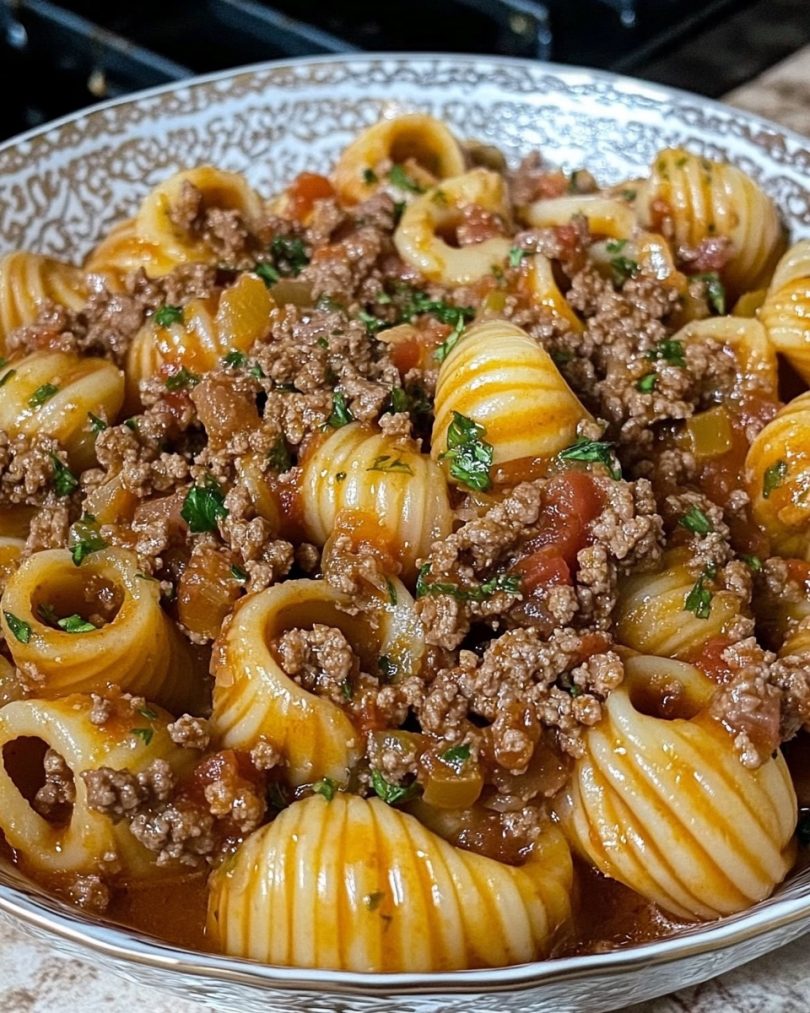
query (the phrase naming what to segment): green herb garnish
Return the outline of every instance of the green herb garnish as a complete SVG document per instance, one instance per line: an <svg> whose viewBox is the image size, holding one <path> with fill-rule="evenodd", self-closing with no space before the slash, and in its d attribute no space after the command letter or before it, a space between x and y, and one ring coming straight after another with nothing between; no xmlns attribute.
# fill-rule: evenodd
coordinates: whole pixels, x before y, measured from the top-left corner
<svg viewBox="0 0 810 1013"><path fill-rule="evenodd" d="M698 274L693 276L693 279L703 281L705 285L707 299L710 307L715 311L715 313L722 316L726 313L726 291L717 271Z"/></svg>
<svg viewBox="0 0 810 1013"><path fill-rule="evenodd" d="M457 773L460 774L465 764L470 759L470 746L467 744L453 747L448 749L440 755L440 759Z"/></svg>
<svg viewBox="0 0 810 1013"><path fill-rule="evenodd" d="M270 467L276 472L281 473L288 471L292 465L292 459L283 436L279 436L274 445L267 454L267 460Z"/></svg>
<svg viewBox="0 0 810 1013"><path fill-rule="evenodd" d="M684 605L685 610L692 612L698 619L705 619L709 618L711 611L712 593L705 585L706 580L709 579L709 574L704 571L699 577L690 591L685 598Z"/></svg>
<svg viewBox="0 0 810 1013"><path fill-rule="evenodd" d="M369 471L406 473L410 475L414 474L412 468L404 461L400 458L389 454L379 455L373 460L373 464L365 470Z"/></svg>
<svg viewBox="0 0 810 1013"><path fill-rule="evenodd" d="M681 368L685 367L686 363L683 342L677 339L664 339L656 344L654 348L647 353L648 358L654 361L659 359L663 359L670 364Z"/></svg>
<svg viewBox="0 0 810 1013"><path fill-rule="evenodd" d="M57 394L59 390L58 386L51 383L45 383L36 389L28 399L28 406L32 408L36 408L41 406Z"/></svg>
<svg viewBox="0 0 810 1013"><path fill-rule="evenodd" d="M276 236L272 241L271 246L275 267L280 274L287 276L296 276L310 263L310 258L306 251L303 241L299 237L291 236Z"/></svg>
<svg viewBox="0 0 810 1013"><path fill-rule="evenodd" d="M108 428L108 424L102 419L93 413L88 411L88 415L90 431L97 434Z"/></svg>
<svg viewBox="0 0 810 1013"><path fill-rule="evenodd" d="M76 634L94 631L98 628L94 624L86 620L81 616L77 614L74 614L57 620L57 626L64 631L71 634Z"/></svg>
<svg viewBox="0 0 810 1013"><path fill-rule="evenodd" d="M244 366L247 361L247 357L243 352L236 350L231 350L222 360L222 364L228 367L233 368Z"/></svg>
<svg viewBox="0 0 810 1013"><path fill-rule="evenodd" d="M704 512L698 506L693 505L684 515L680 517L678 523L687 530L694 534L701 535L705 535L715 530L713 524Z"/></svg>
<svg viewBox="0 0 810 1013"><path fill-rule="evenodd" d="M490 469L493 462L493 447L483 439L485 427L455 410L447 434L447 450L440 455L440 459L446 459L451 464L449 468L451 476L469 488L486 492L491 486Z"/></svg>
<svg viewBox="0 0 810 1013"><path fill-rule="evenodd" d="M347 405L345 395L341 392L337 391L333 392L332 403L332 411L327 421L328 425L335 429L340 428L355 420Z"/></svg>
<svg viewBox="0 0 810 1013"><path fill-rule="evenodd" d="M376 794L389 805L394 805L408 800L414 797L419 789L416 781L405 787L393 784L387 780L377 769L373 769L371 773L372 786Z"/></svg>
<svg viewBox="0 0 810 1013"><path fill-rule="evenodd" d="M463 588L453 582L428 582L427 578L430 568L430 563L424 563L419 571L416 586L416 594L417 598L427 595L449 595L460 601L481 602L486 600L496 593L501 592L512 594L520 594L521 576L514 574L499 574L481 583L478 587L470 588Z"/></svg>
<svg viewBox="0 0 810 1013"><path fill-rule="evenodd" d="M178 306L164 304L156 310L153 316L155 323L162 327L167 327L175 323L183 321L183 309Z"/></svg>
<svg viewBox="0 0 810 1013"><path fill-rule="evenodd" d="M612 444L608 442L592 440L579 436L574 444L559 453L559 458L564 461L591 462L600 463L604 465L613 479L617 480L622 478L621 470L614 453Z"/></svg>
<svg viewBox="0 0 810 1013"><path fill-rule="evenodd" d="M396 675L398 671L398 667L396 663L392 661L390 657L386 655L382 655L377 659L378 669L382 678L386 681L390 682Z"/></svg>
<svg viewBox="0 0 810 1013"><path fill-rule="evenodd" d="M241 583L245 583L248 579L248 575L246 571L234 563L231 568L230 571L233 578Z"/></svg>
<svg viewBox="0 0 810 1013"><path fill-rule="evenodd" d="M636 386L637 390L644 393L650 393L654 390L657 380L657 375L654 371L646 374L637 381Z"/></svg>
<svg viewBox="0 0 810 1013"><path fill-rule="evenodd" d="M66 497L72 494L78 486L78 480L66 465L58 459L55 455L51 454L53 488L57 495L61 497Z"/></svg>
<svg viewBox="0 0 810 1013"><path fill-rule="evenodd" d="M410 177L401 165L395 164L389 171L387 175L390 182L398 188L416 194L424 193L424 188L417 182Z"/></svg>
<svg viewBox="0 0 810 1013"><path fill-rule="evenodd" d="M521 248L514 246L510 248L508 256L508 264L510 268L515 268L519 267L527 253Z"/></svg>
<svg viewBox="0 0 810 1013"><path fill-rule="evenodd" d="M328 801L332 800L337 790L337 786L335 781L327 776L312 784L312 789L313 793L320 794Z"/></svg>
<svg viewBox="0 0 810 1013"><path fill-rule="evenodd" d="M31 636L31 626L25 621L20 619L11 612L5 611L3 612L6 622L15 638L21 643L28 644Z"/></svg>
<svg viewBox="0 0 810 1013"><path fill-rule="evenodd" d="M392 581L388 578L386 578L386 584L390 603L392 606L396 606L398 602L398 597L396 588Z"/></svg>
<svg viewBox="0 0 810 1013"><path fill-rule="evenodd" d="M150 728L142 728L133 728L130 730L132 734L142 739L144 745L148 746L151 742L154 736L154 729Z"/></svg>
<svg viewBox="0 0 810 1013"><path fill-rule="evenodd" d="M268 288L273 286L279 281L281 276L279 272L273 265L265 261L257 263L254 267L254 272L265 284Z"/></svg>
<svg viewBox="0 0 810 1013"><path fill-rule="evenodd" d="M85 513L82 518L71 526L69 534L69 546L71 550L71 557L74 565L79 566L86 557L93 552L106 548L108 543L101 537L96 519L92 515Z"/></svg>
<svg viewBox="0 0 810 1013"><path fill-rule="evenodd" d="M170 391L177 391L192 388L198 384L201 378L183 366L180 370L174 373L167 378L165 382L166 388Z"/></svg>
<svg viewBox="0 0 810 1013"><path fill-rule="evenodd" d="M181 516L186 522L193 533L217 531L217 520L226 517L229 512L224 503L224 495L218 483L211 476L207 476L203 485L195 485L187 492L181 511Z"/></svg>
<svg viewBox="0 0 810 1013"><path fill-rule="evenodd" d="M762 572L763 566L761 559L756 555L751 555L745 554L740 557L753 573Z"/></svg>
<svg viewBox="0 0 810 1013"><path fill-rule="evenodd" d="M465 325L465 319L460 314L452 331L442 344L437 347L434 352L434 357L439 363L443 362L458 342Z"/></svg>
<svg viewBox="0 0 810 1013"><path fill-rule="evenodd" d="M773 490L781 485L788 473L788 467L787 462L783 459L779 459L765 470L763 478L763 489L762 494L764 499L768 499Z"/></svg>

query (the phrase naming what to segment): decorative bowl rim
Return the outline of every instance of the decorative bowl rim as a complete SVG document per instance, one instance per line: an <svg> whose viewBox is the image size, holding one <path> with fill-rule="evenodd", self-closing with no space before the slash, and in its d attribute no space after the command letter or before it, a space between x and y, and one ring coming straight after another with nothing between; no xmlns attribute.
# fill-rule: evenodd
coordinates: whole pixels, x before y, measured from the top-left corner
<svg viewBox="0 0 810 1013"><path fill-rule="evenodd" d="M599 976L613 977L634 969L655 967L726 948L810 918L810 882L801 885L797 896L771 898L729 918L688 927L684 932L664 939L600 953L556 958L505 967L418 973L371 973L275 966L249 960L187 949L114 923L85 917L57 900L0 882L0 912L33 931L49 934L115 960L198 977L268 989L278 986L302 991L371 996L457 994L506 991ZM0 154L120 106L130 106L164 95L270 71L325 64L452 63L479 67L509 66L552 75L570 85L602 82L631 97L693 104L727 117L731 111L743 121L806 151L810 141L798 132L759 115L680 89L598 69L516 57L434 52L351 52L305 56L260 62L175 81L97 103L0 142Z"/></svg>

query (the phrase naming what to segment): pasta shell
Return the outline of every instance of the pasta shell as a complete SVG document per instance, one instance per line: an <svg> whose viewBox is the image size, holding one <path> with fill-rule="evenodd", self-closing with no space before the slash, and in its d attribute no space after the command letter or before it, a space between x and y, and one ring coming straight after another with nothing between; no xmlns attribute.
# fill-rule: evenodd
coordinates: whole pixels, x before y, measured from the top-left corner
<svg viewBox="0 0 810 1013"><path fill-rule="evenodd" d="M584 734L585 754L577 761L572 780L556 808L566 835L578 852L608 877L618 880L671 913L686 919L710 919L740 911L766 898L789 871L793 858L792 837L796 823L796 799L787 766L780 752L754 771L743 766L724 727L700 713L714 687L698 670L682 663L641 656L628 659L626 681L607 698L602 721ZM667 720L647 713L646 698L656 681L667 686L679 682L695 717Z"/></svg>
<svg viewBox="0 0 810 1013"><path fill-rule="evenodd" d="M91 722L92 698L74 693L57 700L28 699L11 702L0 708L0 825L8 844L19 852L24 867L39 873L93 873L118 868L126 878L150 878L161 874L154 857L131 834L125 821L117 823L88 805L87 787L80 774L104 766L137 774L157 759L166 761L178 777L189 773L195 761L194 753L176 746L166 730L172 716L152 705L143 706L140 713L133 713L127 703L118 703L110 719L102 725ZM9 771L9 754L17 740L39 739L62 757L73 776L75 797L67 824L62 826L45 819L32 806L16 785Z"/></svg>
<svg viewBox="0 0 810 1013"><path fill-rule="evenodd" d="M11 435L23 434L30 436L43 433L55 437L65 448L72 466L81 471L95 463L95 434L88 423L90 414L103 416L114 422L124 400L124 375L110 362L101 358L81 357L65 352L40 350L6 368L0 381L0 428Z"/></svg>
<svg viewBox="0 0 810 1013"><path fill-rule="evenodd" d="M810 382L810 240L803 240L790 248L780 261L773 276L759 315L775 348L786 357L806 382Z"/></svg>
<svg viewBox="0 0 810 1013"><path fill-rule="evenodd" d="M108 234L91 252L85 262L85 271L96 273L101 272L122 282L127 275L142 269L149 278L160 277L172 271L181 262L158 247L145 241L138 234L136 219L127 219L114 227Z"/></svg>
<svg viewBox="0 0 810 1013"><path fill-rule="evenodd" d="M551 263L547 258L539 253L530 258L528 264L529 284L533 301L545 307L556 317L566 322L571 330L576 333L580 333L584 330L584 326L557 286Z"/></svg>
<svg viewBox="0 0 810 1013"><path fill-rule="evenodd" d="M343 203L355 204L371 196L378 184L377 170L383 165L409 163L414 173L429 181L441 180L464 173L465 161L461 147L447 126L439 120L425 114L409 114L380 121L362 132L344 151L339 159L332 175L332 182Z"/></svg>
<svg viewBox="0 0 810 1013"><path fill-rule="evenodd" d="M290 783L297 785L328 777L344 785L359 754L360 735L345 712L333 702L306 691L283 671L270 647L271 642L291 628L311 628L314 622L335 626L343 632L360 657L365 671L376 672L380 655L386 657L397 672L406 675L419 671L424 645L410 594L398 580L391 580L392 593L381 601L373 626L362 614L355 616L345 611L351 600L321 580L290 580L242 600L217 642L212 665L215 679L212 725L224 748L251 749L263 736L284 756Z"/></svg>
<svg viewBox="0 0 810 1013"><path fill-rule="evenodd" d="M743 377L748 388L756 387L776 398L778 389L778 367L776 354L763 325L756 319L733 316L722 316L688 323L674 335L674 339L687 343L695 339L706 338L719 342L728 348L735 357L739 374Z"/></svg>
<svg viewBox="0 0 810 1013"><path fill-rule="evenodd" d="M441 235L459 224L461 208L470 205L477 205L506 219L509 212L504 176L486 169L478 168L442 183L440 188L436 188L413 200L406 208L394 234L394 243L402 259L428 279L448 285L464 285L490 274L494 266L502 266L509 252L512 240L500 235L465 247L452 247Z"/></svg>
<svg viewBox="0 0 810 1013"><path fill-rule="evenodd" d="M519 215L524 222L533 228L544 228L569 224L573 216L584 216L587 221L589 231L596 236L604 236L614 239L628 239L633 233L637 223L632 209L623 202L597 195L571 196L538 200L519 210Z"/></svg>
<svg viewBox="0 0 810 1013"><path fill-rule="evenodd" d="M696 655L707 641L721 635L740 614L741 602L738 596L727 590L711 591L707 605L710 613L704 618L686 607L687 598L696 586L696 579L687 566L687 558L677 550L666 554L663 568L654 573L640 573L626 577L620 583L615 616L616 639L621 643L643 653L681 659ZM706 582L707 589L712 583Z"/></svg>
<svg viewBox="0 0 810 1013"><path fill-rule="evenodd" d="M654 160L648 179L639 187L636 210L643 227L663 232L677 245L696 246L709 237L727 237L733 243L733 256L722 272L726 284L737 294L760 286L767 280L784 246L783 230L774 204L751 178L736 166L711 160L678 148L662 150Z"/></svg>
<svg viewBox="0 0 810 1013"><path fill-rule="evenodd" d="M771 537L774 548L779 554L804 558L810 551L810 504L807 493L810 483L810 392L805 392L786 404L755 438L746 457L745 470L747 486L751 500L754 519Z"/></svg>
<svg viewBox="0 0 810 1013"><path fill-rule="evenodd" d="M212 878L209 896L208 930L225 953L279 965L382 972L435 971L526 962L548 954L557 934L570 917L571 858L558 829L548 825L524 866L514 867L453 847L414 819L382 802L339 793L329 802L318 795L293 804L270 824L255 832Z"/></svg>
<svg viewBox="0 0 810 1013"><path fill-rule="evenodd" d="M27 252L13 252L0 257L0 350L5 350L5 343L9 334L18 327L33 322L46 302L54 302L73 310L81 310L90 295L89 280L81 270L71 265L50 258Z"/></svg>
<svg viewBox="0 0 810 1013"><path fill-rule="evenodd" d="M590 416L567 384L547 352L521 329L506 321L494 319L467 330L441 365L437 382L431 454L437 458L447 450L447 433L456 412L485 427L484 439L493 447L493 460L496 465L525 458L550 457L574 442L578 423Z"/></svg>
<svg viewBox="0 0 810 1013"><path fill-rule="evenodd" d="M334 530L338 516L350 512L363 522L363 528L378 545L401 563L406 577L415 576L417 560L427 555L434 540L445 537L451 532L453 520L444 473L431 458L359 423L352 423L336 430L318 445L304 462L301 489L304 525L307 538L322 547Z"/></svg>
<svg viewBox="0 0 810 1013"><path fill-rule="evenodd" d="M110 682L119 685L123 691L146 697L178 713L188 710L196 713L205 706L207 691L206 677L196 671L188 645L160 607L159 583L138 573L137 557L126 549L108 548L89 554L77 567L69 550L55 549L32 554L8 580L0 602L3 632L16 665L23 670L38 673L37 694L48 699L75 692L104 692ZM69 633L44 621L50 610L57 616L85 615L95 610L100 611L103 600L111 600L115 611L110 620L92 632ZM27 636L13 633L14 622L29 627Z"/></svg>

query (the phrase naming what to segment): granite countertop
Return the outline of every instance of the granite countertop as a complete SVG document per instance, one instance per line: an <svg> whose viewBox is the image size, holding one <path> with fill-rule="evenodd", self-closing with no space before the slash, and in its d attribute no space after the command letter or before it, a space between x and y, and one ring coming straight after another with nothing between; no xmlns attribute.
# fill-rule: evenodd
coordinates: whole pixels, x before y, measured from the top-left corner
<svg viewBox="0 0 810 1013"><path fill-rule="evenodd" d="M130 983L88 964L56 958L45 945L35 942L19 930L0 924L2 963L0 967L0 1013L125 1013L144 1008L153 1013L215 1013L208 1007L180 1000L168 994ZM628 1008L625 1013L781 1013L801 1013L810 1007L810 967L806 939L800 939L786 947L716 979L655 1001ZM726 97L730 103L770 118L810 136L810 46Z"/></svg>

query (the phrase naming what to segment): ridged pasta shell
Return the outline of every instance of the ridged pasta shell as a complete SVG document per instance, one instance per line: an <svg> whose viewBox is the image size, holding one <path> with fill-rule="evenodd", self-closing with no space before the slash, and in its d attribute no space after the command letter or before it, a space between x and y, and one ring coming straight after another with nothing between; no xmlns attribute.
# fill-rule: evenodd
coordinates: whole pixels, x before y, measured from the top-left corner
<svg viewBox="0 0 810 1013"><path fill-rule="evenodd" d="M555 279L551 263L543 254L537 254L529 258L527 269L532 301L547 308L554 315L567 323L570 329L576 333L581 333L584 329L584 325L560 291Z"/></svg>
<svg viewBox="0 0 810 1013"><path fill-rule="evenodd" d="M635 209L642 225L663 232L677 245L697 246L702 240L716 236L728 237L733 242L734 256L721 273L726 283L736 294L760 287L768 278L784 246L783 230L774 204L753 180L736 166L710 160L679 148L660 151L652 165L648 179L639 186Z"/></svg>
<svg viewBox="0 0 810 1013"><path fill-rule="evenodd" d="M0 708L0 773L0 826L9 845L18 851L24 867L42 873L86 873L118 870L127 878L153 877L163 873L155 864L155 857L132 836L125 821L118 823L88 806L86 785L80 773L104 766L138 773L156 759L166 760L177 777L188 774L195 761L195 754L174 744L166 728L173 717L152 705L144 706L140 713L132 712L126 702L115 705L111 718L100 726L89 719L93 701L88 695L74 694L55 700L28 699L11 702ZM73 775L76 796L67 826L55 825L36 812L14 783L8 769L8 749L17 739L38 739L61 755Z"/></svg>
<svg viewBox="0 0 810 1013"><path fill-rule="evenodd" d="M177 173L153 189L144 200L136 216L136 232L140 240L157 249L161 255L180 263L202 262L213 263L217 261L217 253L201 239L172 219L171 211L181 197L185 183L190 184L200 191L203 208L219 208L238 211L249 226L257 224L262 214L261 200L241 174L224 171L208 165L204 165Z"/></svg>
<svg viewBox="0 0 810 1013"><path fill-rule="evenodd" d="M401 164L411 160L432 178L441 180L462 174L465 167L464 154L457 140L443 122L425 114L410 114L383 120L366 129L343 151L332 174L332 183L342 202L353 205L371 196L378 184L376 171L382 163Z"/></svg>
<svg viewBox="0 0 810 1013"><path fill-rule="evenodd" d="M746 458L745 469L747 487L751 500L754 519L771 537L773 546L778 553L785 556L810 557L810 499L807 494L810 483L810 392L805 392L787 403L759 433L751 445Z"/></svg>
<svg viewBox="0 0 810 1013"><path fill-rule="evenodd" d="M732 351L737 361L740 375L744 377L747 387L756 387L776 397L778 388L778 364L774 349L763 326L758 320L735 316L724 316L689 322L674 335L674 339L687 343L695 339L708 338L721 343Z"/></svg>
<svg viewBox="0 0 810 1013"><path fill-rule="evenodd" d="M791 868L794 853L791 842L796 823L796 798L787 766L780 752L754 771L743 766L725 729L704 715L666 720L640 711L635 704L656 679L665 684L680 683L697 712L711 695L713 684L691 666L658 658L632 657L626 662L627 680L607 698L602 721L584 734L585 753L577 762L571 782L556 807L568 839L581 854L607 876L619 881L680 918L710 919L740 911L766 898Z"/></svg>
<svg viewBox="0 0 810 1013"><path fill-rule="evenodd" d="M458 224L461 209L468 205L477 205L506 219L509 214L506 186L502 175L479 167L457 177L445 180L441 185L416 198L406 207L394 234L394 243L402 259L428 279L448 285L464 285L490 274L494 266L502 266L510 250L511 240L504 236L497 236L461 248L452 246L442 238L442 234Z"/></svg>
<svg viewBox="0 0 810 1013"><path fill-rule="evenodd" d="M416 575L416 560L427 555L433 541L447 536L452 530L453 518L443 471L431 458L359 423L352 423L334 431L305 459L301 483L301 498L306 537L322 547L334 530L338 515L349 511L363 522L363 530L382 548L401 563L406 577Z"/></svg>
<svg viewBox="0 0 810 1013"><path fill-rule="evenodd" d="M283 754L290 784L297 785L327 777L344 784L359 755L360 735L345 712L331 701L308 692L286 674L277 661L269 644L291 628L311 628L315 622L340 628L358 654L366 671L376 672L379 656L385 655L399 674L418 672L425 646L410 594L399 580L391 580L392 594L381 601L374 626L363 614L355 616L346 611L352 600L321 580L290 580L243 599L215 645L212 667L215 677L212 728L225 748L251 749L263 736Z"/></svg>
<svg viewBox="0 0 810 1013"><path fill-rule="evenodd" d="M19 251L0 256L0 349L5 350L5 342L9 334L18 327L33 322L45 301L51 301L75 310L81 309L89 295L87 279L81 270L71 265L40 255Z"/></svg>
<svg viewBox="0 0 810 1013"><path fill-rule="evenodd" d="M119 548L107 548L90 554L76 567L69 550L55 549L32 554L8 580L0 602L3 632L17 667L38 673L37 694L45 698L59 697L71 692L104 692L108 684L115 683L123 690L155 701L175 713L187 710L197 713L205 706L208 688L204 674L197 672L187 643L161 608L159 583L140 574L136 554ZM56 616L86 615L105 590L118 608L111 620L96 630L78 634L66 632L43 621L43 608L52 608ZM30 638L25 643L11 631L9 616L30 626Z"/></svg>
<svg viewBox="0 0 810 1013"><path fill-rule="evenodd" d="M381 802L339 793L329 802L318 795L293 804L270 824L253 833L211 880L209 899L208 932L225 953L279 965L382 972L436 971L527 962L548 954L556 936L570 916L571 858L560 832L551 825L541 835L527 863L517 868L453 847L410 816Z"/></svg>
<svg viewBox="0 0 810 1013"><path fill-rule="evenodd" d="M89 414L102 415L114 423L121 408L124 397L124 375L114 364L105 359L80 356L58 351L39 351L11 364L1 373L5 378L0 387L0 429L11 435L24 434L30 436L43 433L54 437L66 448L71 465L81 471L95 463L95 434L89 426Z"/></svg>
<svg viewBox="0 0 810 1013"><path fill-rule="evenodd" d="M740 614L741 604L739 597L728 590L712 591L709 605L710 611L707 618L701 618L685 607L687 597L695 585L696 577L690 572L685 555L676 550L666 554L662 569L653 573L639 573L623 578L620 582L615 617L615 633L617 641L640 652L671 658L685 658L695 655L708 640L721 635Z"/></svg>
<svg viewBox="0 0 810 1013"><path fill-rule="evenodd" d="M518 213L522 221L534 228L544 228L569 224L572 218L579 215L584 216L588 223L589 231L596 236L604 236L614 239L628 239L633 233L637 224L633 210L626 203L597 195L586 195L540 199L520 209Z"/></svg>
<svg viewBox="0 0 810 1013"><path fill-rule="evenodd" d="M802 240L791 247L782 258L776 268L759 315L775 348L786 357L806 382L810 382L810 240Z"/></svg>
<svg viewBox="0 0 810 1013"><path fill-rule="evenodd" d="M547 352L520 328L504 320L492 320L468 329L441 365L437 382L431 452L435 459L447 449L447 432L456 411L485 428L484 438L492 447L495 465L524 458L549 457L575 442L577 424L590 416L565 381Z"/></svg>
<svg viewBox="0 0 810 1013"><path fill-rule="evenodd" d="M85 262L84 267L87 272L102 272L121 281L129 274L141 269L152 279L165 275L178 266L181 261L154 245L143 240L138 233L136 219L127 219L112 228L108 234L91 252Z"/></svg>

